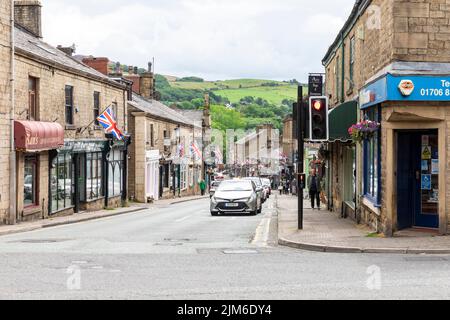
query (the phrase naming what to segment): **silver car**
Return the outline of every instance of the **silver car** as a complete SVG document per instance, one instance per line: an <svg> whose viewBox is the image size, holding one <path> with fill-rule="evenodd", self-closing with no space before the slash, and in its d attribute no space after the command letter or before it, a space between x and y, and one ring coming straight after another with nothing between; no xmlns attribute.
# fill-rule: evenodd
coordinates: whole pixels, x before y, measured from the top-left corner
<svg viewBox="0 0 450 320"><path fill-rule="evenodd" d="M261 197L262 203L265 203L268 197L268 192L267 194L266 190L263 185L262 179L258 177L248 177L243 179L244 180L246 180L254 182L256 186L258 194L259 192Z"/></svg>
<svg viewBox="0 0 450 320"><path fill-rule="evenodd" d="M240 213L254 215L262 212L262 202L261 197L254 182L247 180L228 180L222 182L211 199L210 206L211 215L216 216L220 214L233 213Z"/></svg>

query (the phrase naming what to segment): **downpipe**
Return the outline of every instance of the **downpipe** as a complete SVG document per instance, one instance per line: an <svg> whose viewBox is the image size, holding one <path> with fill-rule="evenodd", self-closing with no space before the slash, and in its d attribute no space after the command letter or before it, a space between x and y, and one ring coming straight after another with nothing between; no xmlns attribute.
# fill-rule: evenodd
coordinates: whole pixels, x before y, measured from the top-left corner
<svg viewBox="0 0 450 320"><path fill-rule="evenodd" d="M11 18L10 22L11 32L11 51L10 62L11 66L10 73L11 102L10 117L10 153L9 160L10 164L9 177L10 186L9 205L9 218L8 224L16 224L17 220L17 209L16 202L17 198L16 191L17 188L16 183L16 157L14 137L15 104L15 31L14 24L15 26L14 11L14 0L11 0Z"/></svg>

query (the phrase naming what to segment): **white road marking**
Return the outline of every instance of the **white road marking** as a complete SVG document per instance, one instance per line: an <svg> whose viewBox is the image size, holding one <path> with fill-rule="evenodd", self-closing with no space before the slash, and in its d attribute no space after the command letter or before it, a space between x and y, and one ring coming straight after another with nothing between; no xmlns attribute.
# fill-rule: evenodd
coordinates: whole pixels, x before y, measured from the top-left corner
<svg viewBox="0 0 450 320"><path fill-rule="evenodd" d="M259 225L256 230L254 239L252 242L252 244L263 247L267 247L268 245L269 236L270 230L271 214L266 214L262 219Z"/></svg>
<svg viewBox="0 0 450 320"><path fill-rule="evenodd" d="M183 218L177 220L174 222L178 222L176 223L184 221L192 217L192 215L188 215L190 216L187 216Z"/></svg>

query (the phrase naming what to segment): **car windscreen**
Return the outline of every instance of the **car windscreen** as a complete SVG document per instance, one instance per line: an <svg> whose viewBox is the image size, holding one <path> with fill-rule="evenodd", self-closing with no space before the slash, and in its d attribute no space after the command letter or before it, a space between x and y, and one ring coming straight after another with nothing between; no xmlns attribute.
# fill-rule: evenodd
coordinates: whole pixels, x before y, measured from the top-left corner
<svg viewBox="0 0 450 320"><path fill-rule="evenodd" d="M222 182L219 187L218 191L226 192L231 191L253 191L253 189L250 181L230 181L228 182Z"/></svg>

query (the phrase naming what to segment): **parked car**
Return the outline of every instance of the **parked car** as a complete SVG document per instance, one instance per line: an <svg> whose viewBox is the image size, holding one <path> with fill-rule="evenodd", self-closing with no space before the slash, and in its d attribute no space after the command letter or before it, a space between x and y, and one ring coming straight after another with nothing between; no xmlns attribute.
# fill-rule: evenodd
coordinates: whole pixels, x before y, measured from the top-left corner
<svg viewBox="0 0 450 320"><path fill-rule="evenodd" d="M214 181L211 183L210 192L210 197L214 196L215 193L217 189L220 185L222 181Z"/></svg>
<svg viewBox="0 0 450 320"><path fill-rule="evenodd" d="M258 189L260 189L261 197L263 203L267 201L268 195L267 191L264 187L262 181L262 179L258 177L249 177L242 179L245 180L253 181Z"/></svg>
<svg viewBox="0 0 450 320"><path fill-rule="evenodd" d="M215 192L214 196L211 197L210 206L211 215L216 216L220 214L233 213L240 213L254 215L262 212L262 202L260 190L257 187L254 182L247 180L229 180L222 182Z"/></svg>

